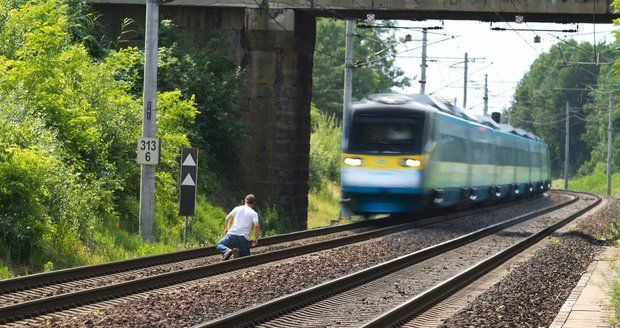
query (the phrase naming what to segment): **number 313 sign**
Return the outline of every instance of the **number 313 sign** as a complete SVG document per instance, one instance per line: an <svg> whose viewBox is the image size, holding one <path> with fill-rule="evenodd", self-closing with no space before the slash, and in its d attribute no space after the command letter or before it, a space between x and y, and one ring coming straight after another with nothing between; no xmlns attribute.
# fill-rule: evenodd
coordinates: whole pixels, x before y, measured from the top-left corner
<svg viewBox="0 0 620 328"><path fill-rule="evenodd" d="M149 138L145 137L138 140L137 150L137 154L136 163L143 165L155 165L159 164L160 158L160 144L161 142L159 138Z"/></svg>

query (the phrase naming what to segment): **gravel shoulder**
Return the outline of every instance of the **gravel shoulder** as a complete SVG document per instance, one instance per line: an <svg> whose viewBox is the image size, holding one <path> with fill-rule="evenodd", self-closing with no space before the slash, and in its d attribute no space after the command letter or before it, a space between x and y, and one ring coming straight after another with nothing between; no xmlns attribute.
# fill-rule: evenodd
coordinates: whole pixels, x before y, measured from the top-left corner
<svg viewBox="0 0 620 328"><path fill-rule="evenodd" d="M164 293L150 292L138 300L128 300L100 311L76 314L70 317L55 319L48 322L53 327L95 326L170 327L189 326L251 306L363 269L384 261L395 258L478 229L493 223L565 200L564 196L553 194L549 197L540 199L526 205L515 206L463 219L450 223L448 229L445 223L421 229L415 229L364 242L315 253L228 273L225 279L214 277L199 282L178 285L174 292L168 290Z"/></svg>
<svg viewBox="0 0 620 328"><path fill-rule="evenodd" d="M606 203L595 212L586 214L569 226L559 230L550 238L547 246L535 252L530 259L517 265L505 278L474 300L465 308L447 320L441 327L543 327L552 323L557 313L583 273L612 235L611 227L620 217L620 204L617 200L607 199Z"/></svg>

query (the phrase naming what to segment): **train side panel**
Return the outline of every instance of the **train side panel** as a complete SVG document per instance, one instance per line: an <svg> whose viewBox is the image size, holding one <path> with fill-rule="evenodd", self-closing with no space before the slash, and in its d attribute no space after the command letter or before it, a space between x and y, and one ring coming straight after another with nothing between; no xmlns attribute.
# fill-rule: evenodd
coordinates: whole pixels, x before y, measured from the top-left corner
<svg viewBox="0 0 620 328"><path fill-rule="evenodd" d="M469 185L470 177L470 166L468 158L468 124L456 118L450 117L446 115L439 114L433 116L434 131L432 143L434 147L429 156L430 162L426 176L426 188L440 194L434 195L436 200L439 200L438 205L448 205L460 202L462 198L462 192L461 187Z"/></svg>

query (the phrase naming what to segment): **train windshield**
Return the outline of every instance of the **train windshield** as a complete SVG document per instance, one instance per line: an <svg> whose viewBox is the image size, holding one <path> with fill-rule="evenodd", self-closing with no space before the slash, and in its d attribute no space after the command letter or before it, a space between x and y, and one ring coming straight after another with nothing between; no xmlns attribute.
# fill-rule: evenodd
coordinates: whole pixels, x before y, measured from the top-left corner
<svg viewBox="0 0 620 328"><path fill-rule="evenodd" d="M362 115L360 116L354 116L352 124L351 135L349 146L349 150L354 151L366 151L389 152L420 154L422 150L422 143L424 124L423 116L382 117Z"/></svg>

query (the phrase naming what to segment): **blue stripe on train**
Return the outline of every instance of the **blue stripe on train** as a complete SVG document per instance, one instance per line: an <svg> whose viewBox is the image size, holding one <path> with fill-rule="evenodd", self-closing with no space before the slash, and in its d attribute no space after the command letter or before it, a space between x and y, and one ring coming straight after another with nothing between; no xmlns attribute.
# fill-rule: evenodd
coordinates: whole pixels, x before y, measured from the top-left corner
<svg viewBox="0 0 620 328"><path fill-rule="evenodd" d="M342 186L342 191L345 193L379 195L418 195L422 194L424 190L421 188L397 188L375 187L360 187L346 186Z"/></svg>

